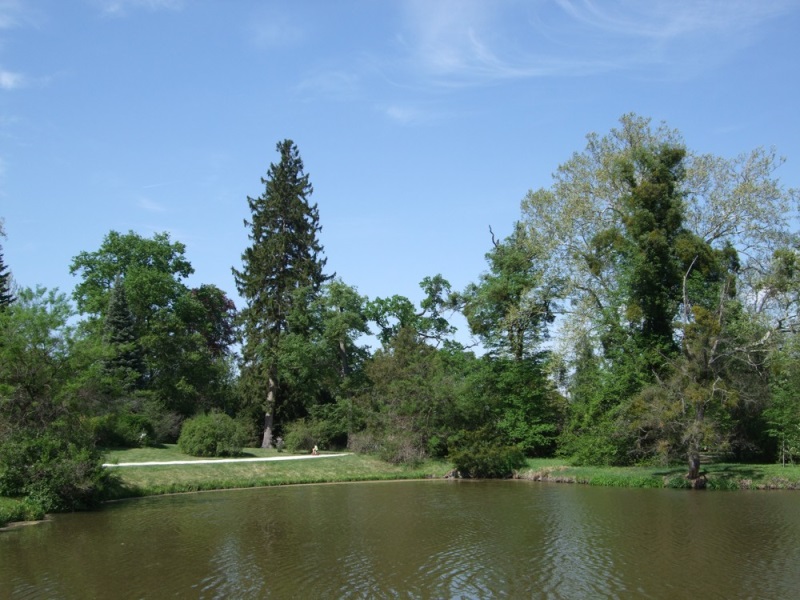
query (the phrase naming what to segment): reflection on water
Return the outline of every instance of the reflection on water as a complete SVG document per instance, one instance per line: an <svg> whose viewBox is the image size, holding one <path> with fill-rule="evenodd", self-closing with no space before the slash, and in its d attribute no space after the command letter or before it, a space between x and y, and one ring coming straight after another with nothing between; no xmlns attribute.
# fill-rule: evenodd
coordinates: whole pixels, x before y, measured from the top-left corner
<svg viewBox="0 0 800 600"><path fill-rule="evenodd" d="M791 492L702 492L615 489L518 481L429 481L286 487L153 498L114 504L99 512L57 516L51 523L0 533L0 598L495 598L677 598L795 598L800 587L800 496Z"/></svg>

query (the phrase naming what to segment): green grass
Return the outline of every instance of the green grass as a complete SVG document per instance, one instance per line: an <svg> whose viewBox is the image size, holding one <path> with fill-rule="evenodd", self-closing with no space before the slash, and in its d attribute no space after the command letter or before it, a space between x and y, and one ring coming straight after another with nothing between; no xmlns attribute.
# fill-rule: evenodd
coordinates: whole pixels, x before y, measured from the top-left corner
<svg viewBox="0 0 800 600"><path fill-rule="evenodd" d="M113 494L113 498L121 498L171 493L309 483L323 483L441 477L451 469L450 464L439 461L428 461L416 467L407 467L388 464L376 458L362 455L346 456L304 460L246 463L231 463L192 465L175 465L115 468L114 473L118 479ZM136 462L145 461L192 460L174 447L162 449L138 449L108 452L106 462ZM247 454L253 456L289 456L285 453L280 454L274 450L247 449Z"/></svg>
<svg viewBox="0 0 800 600"><path fill-rule="evenodd" d="M562 459L534 459L528 461L528 467L520 472L520 478L545 481L568 482L602 486L651 488L691 488L690 482L685 477L687 470L685 465L666 467L600 467L572 466ZM776 464L744 464L721 463L704 465L701 471L705 476L707 489L726 490L749 489L754 490L777 489L795 490L800 488L800 466L796 465L783 466Z"/></svg>
<svg viewBox="0 0 800 600"><path fill-rule="evenodd" d="M115 499L172 493L296 484L412 479L444 477L453 467L445 461L427 461L415 467L392 465L374 457L362 455L349 455L309 460L132 467L119 467L111 470L116 480L110 498ZM652 488L688 488L691 484L685 479L686 467L682 465L667 467L597 467L571 466L563 459L528 459L526 468L517 475L523 479L577 483L600 486ZM708 490L723 490L800 489L800 466L720 463L705 465L702 470L706 477ZM109 463L192 460L173 444L158 448L144 448L107 451L105 461ZM0 527L14 521L38 520L44 516L33 504L20 499L0 497ZM274 450L245 449L244 457L291 456Z"/></svg>
<svg viewBox="0 0 800 600"><path fill-rule="evenodd" d="M15 522L40 520L45 516L43 511L22 499L4 497L0 496L0 528L5 527L8 523Z"/></svg>
<svg viewBox="0 0 800 600"><path fill-rule="evenodd" d="M187 460L210 460L202 457L193 457L182 452L176 444L166 444L159 447L149 447L128 449L110 450L105 453L105 462L109 463L130 462L137 462ZM289 456L290 454L285 452L281 453L274 449L246 448L240 458L258 457Z"/></svg>

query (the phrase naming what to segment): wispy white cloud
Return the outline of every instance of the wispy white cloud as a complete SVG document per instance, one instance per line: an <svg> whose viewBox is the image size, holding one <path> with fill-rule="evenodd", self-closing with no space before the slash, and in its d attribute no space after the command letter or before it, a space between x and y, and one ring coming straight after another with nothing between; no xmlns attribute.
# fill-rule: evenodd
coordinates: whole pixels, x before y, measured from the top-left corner
<svg viewBox="0 0 800 600"><path fill-rule="evenodd" d="M0 2L0 30L13 28L19 24L15 13L18 11L18 2L2 1L4 2Z"/></svg>
<svg viewBox="0 0 800 600"><path fill-rule="evenodd" d="M253 17L247 28L249 38L252 44L259 48L279 47L283 48L301 43L306 37L305 29L286 14L272 10Z"/></svg>
<svg viewBox="0 0 800 600"><path fill-rule="evenodd" d="M465 115L462 111L454 111L451 105L444 108L436 102L397 102L389 104L380 104L376 106L377 110L392 121L404 125L416 125L442 121Z"/></svg>
<svg viewBox="0 0 800 600"><path fill-rule="evenodd" d="M595 0L556 0L561 9L571 18L587 27L610 34L655 39L670 39L695 34L706 34L710 32L734 33L757 28L763 21L777 17L797 7L797 3L790 0L710 0L676 1L654 0L643 2L636 0L619 0L615 2L599 2Z"/></svg>
<svg viewBox="0 0 800 600"><path fill-rule="evenodd" d="M145 197L140 197L137 201L138 207L148 212L155 213L162 213L166 212L166 208L159 203L149 198Z"/></svg>
<svg viewBox="0 0 800 600"><path fill-rule="evenodd" d="M358 94L360 86L359 76L353 73L335 69L313 73L304 78L296 87L297 92L302 96L323 96L328 99L347 101L354 99Z"/></svg>
<svg viewBox="0 0 800 600"><path fill-rule="evenodd" d="M158 182L156 183L143 185L141 189L150 189L159 188L172 185L178 181L165 181L163 182Z"/></svg>
<svg viewBox="0 0 800 600"><path fill-rule="evenodd" d="M0 0L0 30L10 29L22 26L29 23L34 20L34 9L29 5L25 5L19 0Z"/></svg>
<svg viewBox="0 0 800 600"><path fill-rule="evenodd" d="M37 26L39 18L37 9L28 4L24 4L18 0L0 0L0 34L8 30L21 27ZM23 74L0 67L0 90L14 90L22 87L28 83L28 79ZM0 49L2 46L2 38L0 38Z"/></svg>
<svg viewBox="0 0 800 600"><path fill-rule="evenodd" d="M556 4L544 2L460 0L410 0L404 4L404 29L397 39L407 58L406 67L411 74L441 85L480 85L503 80L558 76L575 76L652 67L666 71L679 65L689 65L694 69L711 66L749 44L765 22L800 8L794 0L647 0L557 0Z"/></svg>
<svg viewBox="0 0 800 600"><path fill-rule="evenodd" d="M0 89L7 90L14 90L24 86L26 82L26 78L23 75L0 68Z"/></svg>
<svg viewBox="0 0 800 600"><path fill-rule="evenodd" d="M90 0L92 4L98 7L105 15L113 17L123 17L133 11L140 10L156 11L163 10L179 10L183 8L185 4L185 0Z"/></svg>
<svg viewBox="0 0 800 600"><path fill-rule="evenodd" d="M384 108L384 113L392 120L405 124L417 121L423 116L423 113L418 109L412 107L396 105L392 105Z"/></svg>

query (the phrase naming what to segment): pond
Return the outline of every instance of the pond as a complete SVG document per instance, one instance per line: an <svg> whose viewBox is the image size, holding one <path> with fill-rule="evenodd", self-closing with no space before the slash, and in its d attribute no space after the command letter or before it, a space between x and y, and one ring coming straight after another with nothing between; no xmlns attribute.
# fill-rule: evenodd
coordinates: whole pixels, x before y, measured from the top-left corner
<svg viewBox="0 0 800 600"><path fill-rule="evenodd" d="M61 515L46 523L0 533L0 598L623 598L796 598L800 581L800 492L706 492L622 489L517 481L419 481L282 487L148 498L112 504L98 512Z"/></svg>

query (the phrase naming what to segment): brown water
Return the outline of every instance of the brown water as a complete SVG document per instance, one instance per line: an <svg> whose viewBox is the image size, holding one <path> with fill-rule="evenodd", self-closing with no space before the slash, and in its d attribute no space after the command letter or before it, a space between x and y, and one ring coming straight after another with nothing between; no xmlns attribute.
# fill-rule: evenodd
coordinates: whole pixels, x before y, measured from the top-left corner
<svg viewBox="0 0 800 600"><path fill-rule="evenodd" d="M99 512L62 515L47 523L0 533L0 598L484 598L800 598L800 492L704 492L617 489L517 481L472 482L431 481L287 487L151 498L114 504Z"/></svg>

